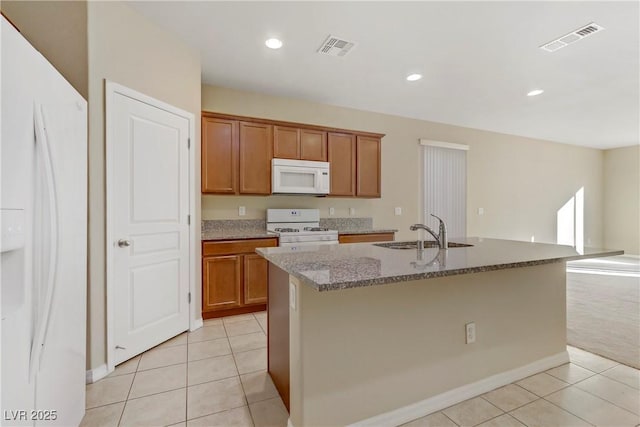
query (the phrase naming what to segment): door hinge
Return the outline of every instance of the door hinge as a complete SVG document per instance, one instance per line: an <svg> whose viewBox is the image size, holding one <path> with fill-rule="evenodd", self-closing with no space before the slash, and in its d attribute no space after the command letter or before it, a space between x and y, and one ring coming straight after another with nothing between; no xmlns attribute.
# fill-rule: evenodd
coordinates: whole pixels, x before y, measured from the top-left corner
<svg viewBox="0 0 640 427"><path fill-rule="evenodd" d="M190 305L191 301L191 294L189 291L188 296L188 302Z"/></svg>
<svg viewBox="0 0 640 427"><path fill-rule="evenodd" d="M190 148L190 136L188 139L188 144L187 145L189 150Z"/></svg>
<svg viewBox="0 0 640 427"><path fill-rule="evenodd" d="M191 223L191 215L187 215L187 222L189 226Z"/></svg>

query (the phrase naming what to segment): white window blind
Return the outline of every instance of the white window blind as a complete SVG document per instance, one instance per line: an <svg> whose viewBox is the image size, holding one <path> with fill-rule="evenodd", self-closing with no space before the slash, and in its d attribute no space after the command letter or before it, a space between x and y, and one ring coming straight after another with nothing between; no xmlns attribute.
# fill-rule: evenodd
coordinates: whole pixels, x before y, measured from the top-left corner
<svg viewBox="0 0 640 427"><path fill-rule="evenodd" d="M423 197L423 223L437 232L439 222L429 214L437 215L447 223L448 237L466 237L466 154L469 147L465 145L420 139L423 153L422 181Z"/></svg>

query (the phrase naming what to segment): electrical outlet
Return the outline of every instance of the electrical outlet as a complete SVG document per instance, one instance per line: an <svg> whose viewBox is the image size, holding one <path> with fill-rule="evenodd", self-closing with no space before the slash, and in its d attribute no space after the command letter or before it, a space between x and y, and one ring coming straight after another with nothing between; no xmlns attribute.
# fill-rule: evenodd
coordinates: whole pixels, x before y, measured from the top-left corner
<svg viewBox="0 0 640 427"><path fill-rule="evenodd" d="M394 211L396 216L398 216L402 215L402 208L400 207L395 207Z"/></svg>
<svg viewBox="0 0 640 427"><path fill-rule="evenodd" d="M245 206L239 206L238 211L238 215L241 216L245 216L246 214L246 210Z"/></svg>
<svg viewBox="0 0 640 427"><path fill-rule="evenodd" d="M470 322L472 323L468 323L465 325L466 335L465 340L466 344L470 344L475 342L476 340L476 327L475 322Z"/></svg>
<svg viewBox="0 0 640 427"><path fill-rule="evenodd" d="M349 214L352 216L356 215L355 214L355 208L349 208Z"/></svg>
<svg viewBox="0 0 640 427"><path fill-rule="evenodd" d="M484 208L480 207L477 212L478 212L478 215L484 215Z"/></svg>
<svg viewBox="0 0 640 427"><path fill-rule="evenodd" d="M329 215L335 215L335 209L334 207L330 207L329 210Z"/></svg>

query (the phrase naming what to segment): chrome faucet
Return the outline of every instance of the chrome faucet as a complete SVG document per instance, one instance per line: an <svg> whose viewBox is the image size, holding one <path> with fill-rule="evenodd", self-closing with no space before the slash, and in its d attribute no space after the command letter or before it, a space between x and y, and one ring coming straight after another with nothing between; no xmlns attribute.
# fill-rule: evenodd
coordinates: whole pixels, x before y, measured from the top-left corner
<svg viewBox="0 0 640 427"><path fill-rule="evenodd" d="M442 219L435 215L431 214L434 217L439 220L439 231L438 235L429 227L425 225L421 224L414 224L410 226L410 231L415 231L419 229L422 229L430 233L435 239L438 244L440 249L448 249L448 242L446 224ZM419 247L423 246L423 241L418 242Z"/></svg>

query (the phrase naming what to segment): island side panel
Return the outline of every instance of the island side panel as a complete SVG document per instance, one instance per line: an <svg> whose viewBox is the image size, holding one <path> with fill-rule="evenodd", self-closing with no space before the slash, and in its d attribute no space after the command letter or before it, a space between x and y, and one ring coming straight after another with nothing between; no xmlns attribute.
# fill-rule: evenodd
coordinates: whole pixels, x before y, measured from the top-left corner
<svg viewBox="0 0 640 427"><path fill-rule="evenodd" d="M551 264L327 292L320 292L298 282L298 306L295 312L291 309L291 336L291 354L301 359L294 361L291 371L291 423L296 427L311 425L346 425L416 403L462 386L545 359L566 361L566 283L565 262ZM465 345L465 325L468 321L477 323L477 342Z"/></svg>
<svg viewBox="0 0 640 427"><path fill-rule="evenodd" d="M290 407L290 398L289 339L289 274L269 262L268 310L268 371L287 409Z"/></svg>

